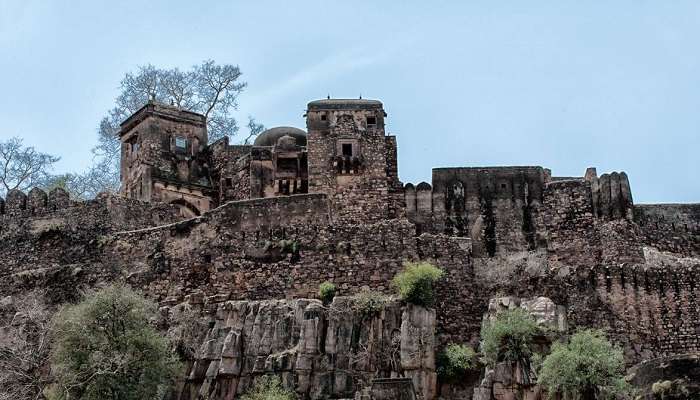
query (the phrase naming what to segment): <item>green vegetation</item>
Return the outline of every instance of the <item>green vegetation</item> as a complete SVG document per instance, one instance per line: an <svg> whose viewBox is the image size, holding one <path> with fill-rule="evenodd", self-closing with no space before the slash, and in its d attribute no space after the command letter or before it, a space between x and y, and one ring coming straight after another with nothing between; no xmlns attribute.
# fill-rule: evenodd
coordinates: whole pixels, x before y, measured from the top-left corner
<svg viewBox="0 0 700 400"><path fill-rule="evenodd" d="M278 246L283 253L294 254L298 253L299 251L299 244L297 241L293 240L287 240L283 239L278 242Z"/></svg>
<svg viewBox="0 0 700 400"><path fill-rule="evenodd" d="M622 351L612 345L601 331L593 330L587 330L578 332L572 336L568 344L554 343L551 353L544 359L539 376L538 383L546 388L553 398L557 393L567 398L574 398L580 394L602 398L613 398L627 392L627 385L623 378L624 370L624 363Z"/></svg>
<svg viewBox="0 0 700 400"><path fill-rule="evenodd" d="M434 304L434 284L444 276L444 271L428 263L422 262L418 263L407 263L403 271L396 275L393 280L393 284L401 298L408 303L429 307Z"/></svg>
<svg viewBox="0 0 700 400"><path fill-rule="evenodd" d="M170 351L168 341L153 328L149 321L156 317L156 306L125 286L115 285L90 295L78 304L66 306L58 312L54 319L54 347L51 357L51 367L56 381L46 392L48 399L123 400L161 399L179 370L179 364Z"/></svg>
<svg viewBox="0 0 700 400"><path fill-rule="evenodd" d="M534 319L524 309L516 308L498 313L495 320L484 323L481 332L481 351L483 355L484 362L492 366L501 361L514 362L521 362L528 366L532 352L533 337L542 332Z"/></svg>
<svg viewBox="0 0 700 400"><path fill-rule="evenodd" d="M254 385L242 396L242 400L292 400L296 398L293 392L283 387L280 380L277 376L267 375L256 378Z"/></svg>
<svg viewBox="0 0 700 400"><path fill-rule="evenodd" d="M652 392L655 398L661 400L673 400L690 399L690 392L684 379L677 379L672 381L671 380L659 381L655 382L652 386Z"/></svg>
<svg viewBox="0 0 700 400"><path fill-rule="evenodd" d="M363 290L354 296L354 308L364 316L370 317L380 313L384 308L390 299L380 293L367 290Z"/></svg>
<svg viewBox="0 0 700 400"><path fill-rule="evenodd" d="M320 298L324 304L330 304L332 301L336 293L336 286L332 282L326 281L319 285L319 290L318 294Z"/></svg>
<svg viewBox="0 0 700 400"><path fill-rule="evenodd" d="M439 376L448 381L456 381L463 377L467 371L475 369L478 363L476 354L471 347L464 345L451 343L447 345L445 349L440 354L437 361L438 365L437 370Z"/></svg>

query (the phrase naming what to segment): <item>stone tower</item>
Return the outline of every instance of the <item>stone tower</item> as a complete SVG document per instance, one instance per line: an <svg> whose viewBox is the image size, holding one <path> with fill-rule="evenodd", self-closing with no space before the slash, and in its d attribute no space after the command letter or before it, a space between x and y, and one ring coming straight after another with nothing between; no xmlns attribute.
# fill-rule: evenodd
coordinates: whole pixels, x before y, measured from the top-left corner
<svg viewBox="0 0 700 400"><path fill-rule="evenodd" d="M195 216L211 208L212 190L211 180L205 151L208 139L206 125L206 118L202 115L174 107L153 102L149 102L121 124L119 135L121 143L121 193L126 196L144 201L158 201L177 205L185 217Z"/></svg>
<svg viewBox="0 0 700 400"><path fill-rule="evenodd" d="M394 136L386 136L384 122L386 115L381 102L376 100L350 99L328 99L309 102L306 115L308 135L307 141L309 188L309 193L326 193L332 202L334 218L343 221L360 223L373 222L395 216L396 209L393 205L392 196L394 188L399 187L396 165L396 144Z"/></svg>

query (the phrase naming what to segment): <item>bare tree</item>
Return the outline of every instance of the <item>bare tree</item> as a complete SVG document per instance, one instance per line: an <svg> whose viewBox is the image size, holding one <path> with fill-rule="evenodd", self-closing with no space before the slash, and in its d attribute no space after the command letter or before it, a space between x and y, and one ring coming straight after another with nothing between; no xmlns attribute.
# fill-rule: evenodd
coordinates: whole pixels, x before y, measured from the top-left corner
<svg viewBox="0 0 700 400"><path fill-rule="evenodd" d="M24 147L22 139L14 137L4 142L0 142L0 195L4 195L9 191L13 189L26 190L35 186L43 186L50 177L50 171L54 165L61 158L40 152L30 146Z"/></svg>
<svg viewBox="0 0 700 400"><path fill-rule="evenodd" d="M119 186L119 173L120 145L118 135L120 123L138 110L150 100L172 105L203 114L207 117L209 140L213 142L225 136L234 136L239 130L236 119L231 115L238 107L238 96L246 86L245 82L240 81L241 74L240 67L228 64L218 65L212 60L207 60L187 71L176 69L161 69L151 65L140 66L135 73L127 73L121 82L121 93L116 99L116 104L101 121L98 130L98 144L93 150L96 162L86 174L73 175L74 186L89 189L80 191L83 197L91 197L102 191L117 190ZM250 117L248 127L252 131L246 141L258 134L260 126Z"/></svg>
<svg viewBox="0 0 700 400"><path fill-rule="evenodd" d="M249 115L248 118L248 122L247 126L249 131L249 135L244 139L243 144L248 145L252 139L256 137L265 130L265 126L263 124L257 123L253 117Z"/></svg>

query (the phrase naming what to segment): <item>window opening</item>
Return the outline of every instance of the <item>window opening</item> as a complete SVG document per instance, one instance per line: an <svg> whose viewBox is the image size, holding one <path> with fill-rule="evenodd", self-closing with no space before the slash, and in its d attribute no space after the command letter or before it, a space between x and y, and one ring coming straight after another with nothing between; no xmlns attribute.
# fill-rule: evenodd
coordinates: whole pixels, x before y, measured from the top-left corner
<svg viewBox="0 0 700 400"><path fill-rule="evenodd" d="M175 139L175 145L176 149L181 150L186 150L187 146L187 139L183 137L179 136L176 136Z"/></svg>
<svg viewBox="0 0 700 400"><path fill-rule="evenodd" d="M342 155L348 157L352 157L353 154L352 149L352 144L350 143L345 143L343 144L342 145Z"/></svg>

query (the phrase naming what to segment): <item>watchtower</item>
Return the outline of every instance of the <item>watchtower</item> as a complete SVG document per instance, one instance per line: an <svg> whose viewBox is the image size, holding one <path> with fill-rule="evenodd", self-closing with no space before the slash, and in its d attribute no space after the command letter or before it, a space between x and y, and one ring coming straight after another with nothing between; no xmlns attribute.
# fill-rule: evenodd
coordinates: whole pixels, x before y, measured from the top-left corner
<svg viewBox="0 0 700 400"><path fill-rule="evenodd" d="M391 195L393 189L398 181L396 163L396 146L395 137L385 135L385 120L386 114L380 101L361 99L326 99L309 102L306 114L308 136L307 141L309 188L309 193L326 193L331 200L336 219L357 223L372 222L394 216Z"/></svg>
<svg viewBox="0 0 700 400"><path fill-rule="evenodd" d="M211 209L212 187L205 151L207 139L206 119L203 115L154 102L150 102L120 124L119 136L121 143L121 193L126 196L144 201L157 201L179 205L183 215L189 217Z"/></svg>

